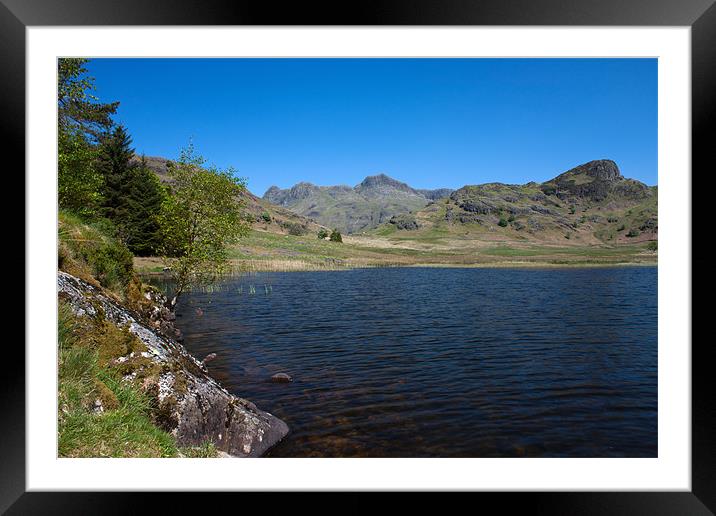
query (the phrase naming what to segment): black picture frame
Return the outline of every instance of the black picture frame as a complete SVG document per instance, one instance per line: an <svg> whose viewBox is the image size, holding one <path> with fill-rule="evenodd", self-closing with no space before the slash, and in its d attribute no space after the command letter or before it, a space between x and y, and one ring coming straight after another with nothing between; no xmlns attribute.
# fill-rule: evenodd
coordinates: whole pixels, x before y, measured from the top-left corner
<svg viewBox="0 0 716 516"><path fill-rule="evenodd" d="M24 170L25 116L25 30L28 26L99 25L512 25L690 26L692 31L692 276L700 279L692 288L692 330L704 324L710 304L697 302L698 295L712 291L706 253L696 253L696 247L706 245L708 213L716 143L716 5L713 0L445 0L393 0L326 3L286 3L279 8L270 2L217 0L124 0L118 3L107 0L0 0L0 103L2 156L20 158L11 172L6 166L6 177L18 179L17 189L26 190L16 171ZM700 339L692 332L692 491L680 492L480 493L481 498L499 503L502 510L518 509L538 514L713 514L716 509L716 415L711 377L713 337ZM185 495L174 493L163 495L128 493L51 493L25 492L25 352L16 344L3 349L5 367L0 375L0 416L3 420L0 435L0 512L11 514L41 513L108 514L135 512L150 500L160 495L163 512L188 507ZM26 277L31 273L25 264L25 254L15 251L14 263L22 259ZM361 508L362 500L348 507L355 511ZM688 347L689 342L669 343ZM698 178L698 188L693 188L693 179ZM211 495L221 499L234 495ZM26 236L16 235L17 243Z"/></svg>

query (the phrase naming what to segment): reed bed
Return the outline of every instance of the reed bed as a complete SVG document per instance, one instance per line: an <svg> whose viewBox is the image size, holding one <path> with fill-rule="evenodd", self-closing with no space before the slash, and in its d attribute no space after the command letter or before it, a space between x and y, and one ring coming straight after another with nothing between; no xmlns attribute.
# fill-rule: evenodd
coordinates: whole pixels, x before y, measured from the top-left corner
<svg viewBox="0 0 716 516"><path fill-rule="evenodd" d="M345 265L339 262L314 262L298 260L282 259L267 259L257 260L250 259L246 260L237 260L232 264L235 270L241 272L282 272L305 271L322 271L346 269Z"/></svg>

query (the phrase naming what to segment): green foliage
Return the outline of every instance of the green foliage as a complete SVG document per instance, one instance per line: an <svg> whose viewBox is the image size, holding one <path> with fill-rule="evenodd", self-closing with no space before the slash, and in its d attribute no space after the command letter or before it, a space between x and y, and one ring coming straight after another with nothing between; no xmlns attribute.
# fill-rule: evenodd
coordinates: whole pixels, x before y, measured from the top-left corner
<svg viewBox="0 0 716 516"><path fill-rule="evenodd" d="M510 214L507 220L507 222L513 223L516 219L514 215L515 214Z"/></svg>
<svg viewBox="0 0 716 516"><path fill-rule="evenodd" d="M112 223L106 220L99 220L91 222L83 221L80 217L64 212L60 212L59 225L59 238L60 246L58 254L58 264L61 269L77 275L84 276L88 275L95 279L103 286L117 292L122 292L133 277L133 255L126 246L111 236L112 232Z"/></svg>
<svg viewBox="0 0 716 516"><path fill-rule="evenodd" d="M191 285L207 283L228 270L228 247L247 234L249 228L241 214L241 204L238 197L245 187L245 183L234 176L234 169L222 171L214 167L204 168L205 160L194 152L192 144L186 149L182 150L180 159L168 170L172 179L171 191L162 204L159 221L163 249L176 283L176 289L172 305L176 303L177 297Z"/></svg>
<svg viewBox="0 0 716 516"><path fill-rule="evenodd" d="M124 221L124 239L128 247L135 255L142 256L156 255L160 252L162 245L160 230L159 217L166 193L158 178L146 165L146 161L143 156L140 164L132 168L128 181L126 204L128 208L128 213Z"/></svg>
<svg viewBox="0 0 716 516"><path fill-rule="evenodd" d="M505 227L508 225L508 221L504 218L500 218L498 224L501 227Z"/></svg>
<svg viewBox="0 0 716 516"><path fill-rule="evenodd" d="M261 217L266 223L270 223L272 219L271 218L270 214L268 212L264 211L261 215Z"/></svg>
<svg viewBox="0 0 716 516"><path fill-rule="evenodd" d="M98 215L102 197L101 191L103 183L102 175L95 168L94 161L97 155L97 151L79 131L60 131L58 138L58 202L60 208L72 211L86 217L90 217Z"/></svg>
<svg viewBox="0 0 716 516"><path fill-rule="evenodd" d="M94 79L87 76L85 65L88 59L60 58L58 64L58 198L60 208L70 210L87 217L97 216L102 199L102 187L103 179L94 163L98 153L93 144L101 132L109 129L112 125L111 115L115 113L119 103L101 104L91 92L94 88Z"/></svg>
<svg viewBox="0 0 716 516"><path fill-rule="evenodd" d="M320 229L317 234L318 238L323 240L324 239L328 237L329 235L328 231L324 229Z"/></svg>
<svg viewBox="0 0 716 516"><path fill-rule="evenodd" d="M330 235L329 240L333 242L338 242L342 243L343 242L341 233L336 229L334 229Z"/></svg>
<svg viewBox="0 0 716 516"><path fill-rule="evenodd" d="M135 151L131 146L131 138L124 127L120 125L115 127L114 130L101 136L98 152L97 167L103 177L104 182L102 190L103 201L102 206L102 214L115 223L122 229L129 214L129 207L127 201L130 175L132 170L131 161Z"/></svg>
<svg viewBox="0 0 716 516"><path fill-rule="evenodd" d="M647 250L652 251L657 251L658 249L658 242L656 241L651 241L647 244L646 248Z"/></svg>
<svg viewBox="0 0 716 516"><path fill-rule="evenodd" d="M632 228L629 231L626 235L628 237L635 237L639 235L640 233L640 231Z"/></svg>
<svg viewBox="0 0 716 516"><path fill-rule="evenodd" d="M98 138L100 134L108 129L113 125L111 115L115 114L119 103L117 102L106 104L99 102L97 97L90 93L94 88L94 78L87 76L86 63L90 60L82 58L58 58L58 125L60 133L78 133L86 136L91 140Z"/></svg>

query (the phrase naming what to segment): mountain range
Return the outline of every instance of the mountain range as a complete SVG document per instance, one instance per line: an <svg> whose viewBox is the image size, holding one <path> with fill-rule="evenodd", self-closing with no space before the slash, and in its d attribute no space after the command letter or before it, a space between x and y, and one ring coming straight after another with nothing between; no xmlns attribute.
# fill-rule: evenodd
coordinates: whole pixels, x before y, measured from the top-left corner
<svg viewBox="0 0 716 516"><path fill-rule="evenodd" d="M273 204L287 208L296 213L332 228L336 228L345 233L355 233L374 228L389 220L394 216L419 210L432 201L450 195L453 190L445 188L434 190L419 190L384 174L367 176L362 182L353 187L345 185L329 186L319 186L306 182L301 182L288 189L281 190L276 186L271 187L263 194L263 199Z"/></svg>
<svg viewBox="0 0 716 516"><path fill-rule="evenodd" d="M467 185L459 189L417 190L384 174L369 176L356 186L318 186L304 182L283 190L273 185L264 195L264 200L322 224L348 233L371 232L382 236L397 231L413 231L439 228L450 232L493 233L518 239L562 240L574 237L585 243L639 241L657 239L657 187L650 187L636 180L624 178L614 160L602 159L588 162L562 173L543 183L532 182L521 185L498 183Z"/></svg>
<svg viewBox="0 0 716 516"><path fill-rule="evenodd" d="M518 185L497 182L464 186L458 189L419 190L384 174L369 176L356 186L322 186L301 182L288 189L271 186L261 199L245 189L241 197L246 218L256 230L297 236L315 234L321 229L337 228L346 234L363 234L374 237L387 237L405 242L449 242L448 246L461 246L460 242L528 242L567 245L592 245L647 242L658 240L658 188L624 177L614 160L600 159L582 164L542 183L534 182ZM148 156L147 165L166 183L170 182L167 171L168 159Z"/></svg>

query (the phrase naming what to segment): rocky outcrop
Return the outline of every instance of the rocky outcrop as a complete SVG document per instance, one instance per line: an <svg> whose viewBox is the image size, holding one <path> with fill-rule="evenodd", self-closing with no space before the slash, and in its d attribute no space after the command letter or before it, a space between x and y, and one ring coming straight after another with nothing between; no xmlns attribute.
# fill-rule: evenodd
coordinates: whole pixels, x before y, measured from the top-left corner
<svg viewBox="0 0 716 516"><path fill-rule="evenodd" d="M649 190L646 185L638 181L624 179L616 163L611 160L595 160L578 166L563 173L551 180L541 185L542 192L548 195L553 195L563 200L577 202L584 200L595 202L601 202L612 196L633 200L640 200L646 198L649 194Z"/></svg>
<svg viewBox="0 0 716 516"><path fill-rule="evenodd" d="M420 226L413 215L407 214L409 215L400 215L394 216L390 218L389 223L394 225L399 230L405 230L409 231L416 230L420 228Z"/></svg>
<svg viewBox="0 0 716 516"><path fill-rule="evenodd" d="M258 457L286 436L289 430L284 422L267 412L258 409L253 403L231 394L209 375L205 364L192 357L181 344L166 335L171 333L171 326L166 324L161 328L154 327L159 320L159 326L168 321L160 315L162 308L157 308L158 313L153 322L128 309L100 289L69 274L60 271L57 276L59 297L67 302L77 316L101 318L129 331L140 340L146 350L114 358L112 363L127 382L136 382L152 399L152 415L158 425L175 436L178 446L198 446L211 440L220 452L236 457Z"/></svg>

